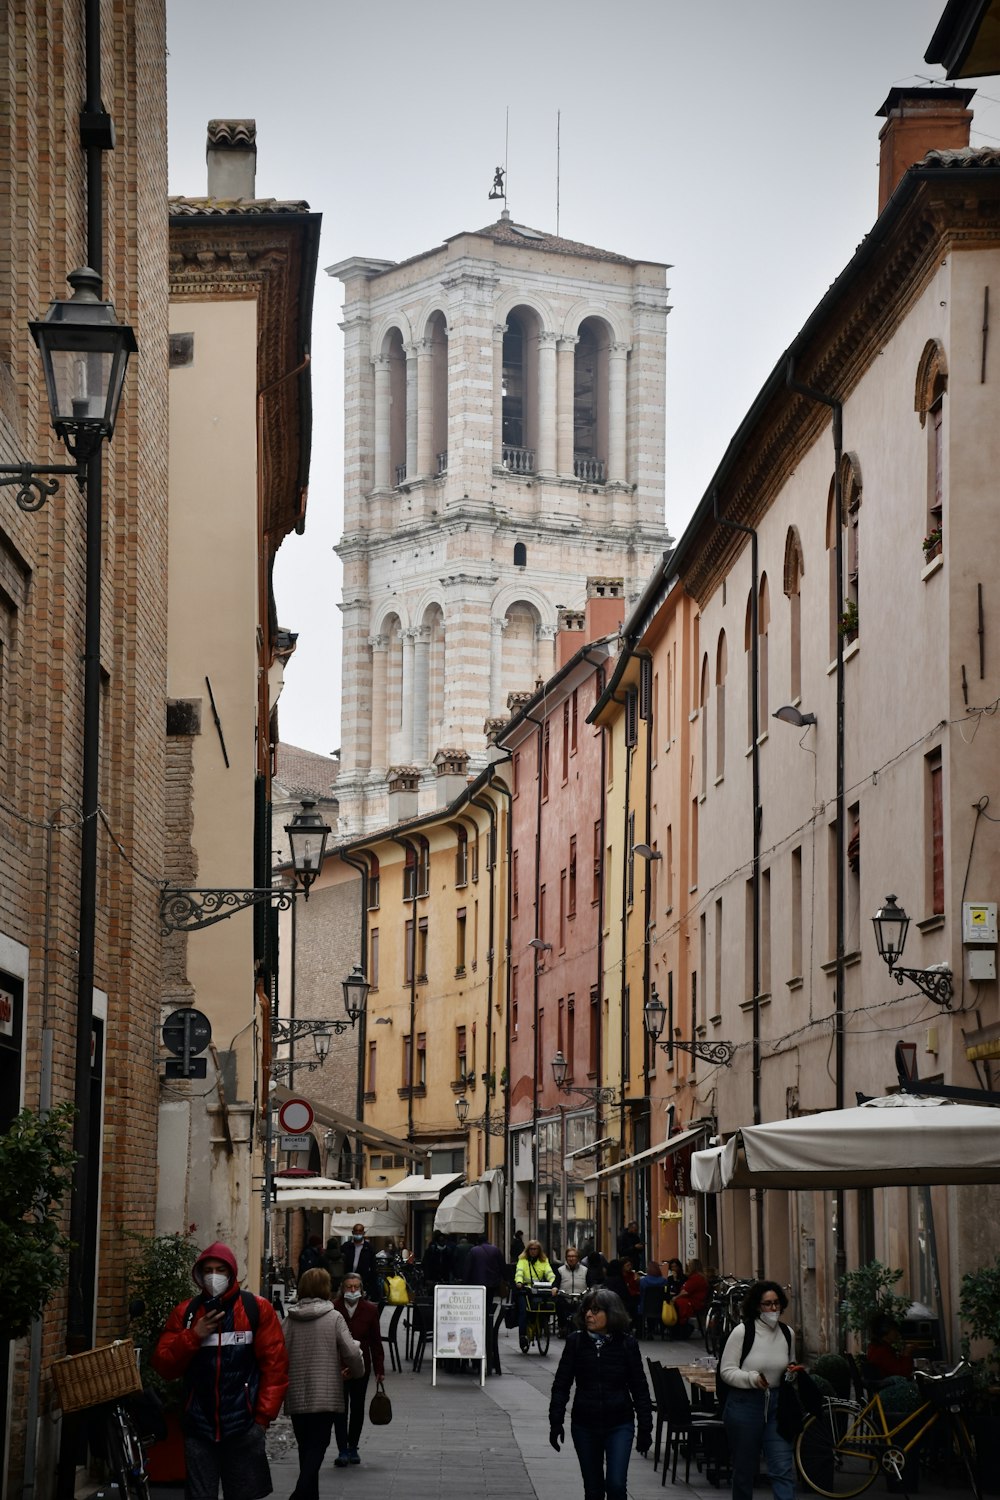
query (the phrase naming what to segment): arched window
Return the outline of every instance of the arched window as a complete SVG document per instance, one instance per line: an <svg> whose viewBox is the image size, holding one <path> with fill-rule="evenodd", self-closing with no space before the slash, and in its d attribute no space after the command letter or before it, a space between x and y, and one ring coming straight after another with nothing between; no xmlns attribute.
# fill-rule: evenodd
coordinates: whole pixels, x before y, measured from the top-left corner
<svg viewBox="0 0 1000 1500"><path fill-rule="evenodd" d="M504 698L511 693L533 691L539 674L539 617L535 608L525 601L516 601L506 611L502 642L503 659L502 688Z"/></svg>
<svg viewBox="0 0 1000 1500"><path fill-rule="evenodd" d="M390 482L395 487L404 482L407 476L407 424L406 357L400 330L393 328L386 339L385 352L389 360L389 391L390 401L389 424L390 461Z"/></svg>
<svg viewBox="0 0 1000 1500"><path fill-rule="evenodd" d="M448 330L443 312L435 312L428 322L426 336L430 349L432 473L442 474L448 469Z"/></svg>
<svg viewBox="0 0 1000 1500"><path fill-rule="evenodd" d="M502 465L512 473L534 473L537 439L538 321L533 309L520 307L508 314L503 340L501 398L502 402Z"/></svg>
<svg viewBox="0 0 1000 1500"><path fill-rule="evenodd" d="M747 743L749 748L754 742L754 719L755 687L753 671L753 595L751 590L747 600L744 637L746 670Z"/></svg>
<svg viewBox="0 0 1000 1500"><path fill-rule="evenodd" d="M417 861L416 892L417 896L426 896L429 892L430 852L428 840L422 836L417 837Z"/></svg>
<svg viewBox="0 0 1000 1500"><path fill-rule="evenodd" d="M387 637L385 701L384 705L386 736L389 765L399 764L401 751L400 739L402 727L403 645L400 619L395 615L388 617L383 626L383 634Z"/></svg>
<svg viewBox="0 0 1000 1500"><path fill-rule="evenodd" d="M573 463L574 477L590 483L605 483L607 472L609 392L608 357L610 330L602 320L588 317L580 326L574 354Z"/></svg>
<svg viewBox="0 0 1000 1500"><path fill-rule="evenodd" d="M715 728L716 744L716 780L721 780L725 772L725 683L727 668L727 645L725 631L720 631L717 650L716 677L716 724Z"/></svg>
<svg viewBox="0 0 1000 1500"><path fill-rule="evenodd" d="M758 685L759 697L758 734L766 733L769 707L769 686L768 635L770 619L769 590L766 573L761 575L759 587L758 620Z"/></svg>
<svg viewBox="0 0 1000 1500"><path fill-rule="evenodd" d="M466 829L461 825L455 825L456 843L456 862L455 885L463 888L468 882L469 875L468 846L468 837Z"/></svg>
<svg viewBox="0 0 1000 1500"><path fill-rule="evenodd" d="M861 466L855 454L844 453L841 463L841 513L839 519L836 514L836 489L834 479L830 485L827 512L826 541L829 561L830 615L830 658L836 655L838 633L848 645L857 637L859 630L860 536L859 528L862 494ZM837 595L836 548L838 523L844 531L842 550L843 558L842 609L838 616Z"/></svg>
<svg viewBox="0 0 1000 1500"><path fill-rule="evenodd" d="M943 544L943 514L945 447L944 434L944 408L948 377L944 348L939 340L933 338L925 346L918 368L915 391L915 408L927 433L927 531L923 542L924 560L929 561L941 552Z"/></svg>
<svg viewBox="0 0 1000 1500"><path fill-rule="evenodd" d="M444 743L446 664L446 638L444 618L440 607L436 604L428 607L423 616L415 685L415 706L420 703L426 704L426 723L422 726L414 724L414 742L421 751L425 760L431 760Z"/></svg>
<svg viewBox="0 0 1000 1500"><path fill-rule="evenodd" d="M518 542L514 544L513 559L514 566L521 567L526 567L527 557L526 545L522 542Z"/></svg>
<svg viewBox="0 0 1000 1500"><path fill-rule="evenodd" d="M801 544L797 528L790 525L786 535L785 557L783 575L783 590L789 602L790 684L791 700L798 700L801 695L801 612L800 587L804 569Z"/></svg>

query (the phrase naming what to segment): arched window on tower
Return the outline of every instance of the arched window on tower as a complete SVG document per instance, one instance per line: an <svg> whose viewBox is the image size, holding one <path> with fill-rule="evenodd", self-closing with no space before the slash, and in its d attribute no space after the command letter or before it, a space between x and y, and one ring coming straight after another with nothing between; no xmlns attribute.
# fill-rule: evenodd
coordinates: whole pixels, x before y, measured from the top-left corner
<svg viewBox="0 0 1000 1500"><path fill-rule="evenodd" d="M526 545L522 542L518 542L514 544L513 555L513 565L519 567L525 567L527 562L527 556Z"/></svg>
<svg viewBox="0 0 1000 1500"><path fill-rule="evenodd" d="M502 462L505 469L514 474L529 474L535 471L537 441L538 317L531 308L519 307L508 313L503 341L501 394L502 404Z"/></svg>
<svg viewBox="0 0 1000 1500"><path fill-rule="evenodd" d="M539 674L539 656L538 651L540 622L537 610L530 604L522 600L511 604L506 612L502 642L503 657L502 692L504 702L510 693L533 691Z"/></svg>
<svg viewBox="0 0 1000 1500"><path fill-rule="evenodd" d="M403 656L401 623L397 615L392 615L387 618L382 628L387 640L385 698L384 704L380 706L385 715L386 741L389 765L400 764L402 717Z"/></svg>
<svg viewBox="0 0 1000 1500"><path fill-rule="evenodd" d="M586 318L580 326L574 356L573 463L575 477L589 483L605 483L607 474L608 430L608 355L610 332L607 325L598 318Z"/></svg>
<svg viewBox="0 0 1000 1500"><path fill-rule="evenodd" d="M431 408L431 432L433 472L439 474L446 472L448 464L448 332L447 325L443 312L434 312L427 325L426 338L430 346Z"/></svg>
<svg viewBox="0 0 1000 1500"><path fill-rule="evenodd" d="M790 682L790 692L793 703L801 697L801 610L800 587L804 569L801 544L797 528L791 525L787 530L783 576L783 590L789 602Z"/></svg>
<svg viewBox="0 0 1000 1500"><path fill-rule="evenodd" d="M389 360L389 383L390 405L389 421L390 467L391 482L395 487L404 482L407 476L407 426L406 357L400 330L394 327L386 339L385 352Z"/></svg>
<svg viewBox="0 0 1000 1500"><path fill-rule="evenodd" d="M915 408L927 433L927 500L926 533L922 544L925 562L929 562L943 550L944 491L945 485L945 435L944 431L945 399L948 378L944 347L938 339L931 339L925 346L918 368L915 393Z"/></svg>
<svg viewBox="0 0 1000 1500"><path fill-rule="evenodd" d="M426 633L427 669L426 700L427 710L426 757L429 762L444 744L446 664L446 638L444 617L440 606L432 605L424 612L423 623Z"/></svg>

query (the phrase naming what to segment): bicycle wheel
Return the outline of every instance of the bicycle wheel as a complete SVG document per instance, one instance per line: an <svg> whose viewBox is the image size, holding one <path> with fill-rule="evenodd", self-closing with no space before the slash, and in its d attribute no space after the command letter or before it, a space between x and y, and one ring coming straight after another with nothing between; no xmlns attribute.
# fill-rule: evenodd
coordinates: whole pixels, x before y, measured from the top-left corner
<svg viewBox="0 0 1000 1500"><path fill-rule="evenodd" d="M868 1489L880 1471L880 1457L886 1446L884 1440L867 1417L850 1403L828 1400L824 1411L806 1421L795 1445L796 1464L804 1482L815 1492L832 1500L848 1500Z"/></svg>
<svg viewBox="0 0 1000 1500"><path fill-rule="evenodd" d="M544 1313L537 1313L536 1318L536 1329L535 1336L539 1354L544 1357L548 1352L550 1341L550 1331L551 1317Z"/></svg>
<svg viewBox="0 0 1000 1500"><path fill-rule="evenodd" d="M982 1500L975 1449L963 1417L960 1413L949 1413L952 1433L956 1450L966 1471L975 1500Z"/></svg>
<svg viewBox="0 0 1000 1500"><path fill-rule="evenodd" d="M106 1430L106 1446L108 1467L123 1496L130 1496L137 1500L150 1500L143 1450L139 1438L128 1413L120 1403L114 1403L108 1412Z"/></svg>
<svg viewBox="0 0 1000 1500"><path fill-rule="evenodd" d="M724 1341L722 1337L722 1309L715 1303L710 1307L705 1326L705 1346L708 1353L716 1358L720 1358L724 1345Z"/></svg>

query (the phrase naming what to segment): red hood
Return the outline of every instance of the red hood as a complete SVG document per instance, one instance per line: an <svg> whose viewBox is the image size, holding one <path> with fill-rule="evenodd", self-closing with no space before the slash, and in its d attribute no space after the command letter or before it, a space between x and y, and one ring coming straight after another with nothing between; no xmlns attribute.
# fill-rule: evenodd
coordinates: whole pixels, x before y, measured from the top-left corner
<svg viewBox="0 0 1000 1500"><path fill-rule="evenodd" d="M192 1268L192 1277L196 1284L203 1290L203 1282L202 1263L209 1258L221 1261L229 1269L231 1278L229 1292L238 1287L237 1266L235 1255L229 1246L222 1242L215 1242L200 1253Z"/></svg>

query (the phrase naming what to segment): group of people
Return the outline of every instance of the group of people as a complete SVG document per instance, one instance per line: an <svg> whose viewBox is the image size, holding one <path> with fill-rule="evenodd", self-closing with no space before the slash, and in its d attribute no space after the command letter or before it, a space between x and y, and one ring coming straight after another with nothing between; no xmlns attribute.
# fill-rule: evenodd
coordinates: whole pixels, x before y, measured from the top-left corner
<svg viewBox="0 0 1000 1500"><path fill-rule="evenodd" d="M240 1288L235 1257L228 1246L218 1241L197 1258L191 1273L198 1293L174 1307L153 1354L153 1366L164 1379L185 1381L184 1436L188 1500L217 1500L220 1484L226 1500L261 1500L273 1491L263 1434L284 1406L291 1418L299 1455L299 1474L292 1500L318 1500L318 1475L333 1433L338 1447L337 1467L360 1464L359 1445L370 1377L384 1381L384 1360L377 1304L366 1297L361 1273L347 1269L335 1298L329 1271L319 1264L306 1269L298 1281L298 1299L283 1325L271 1303Z"/></svg>

